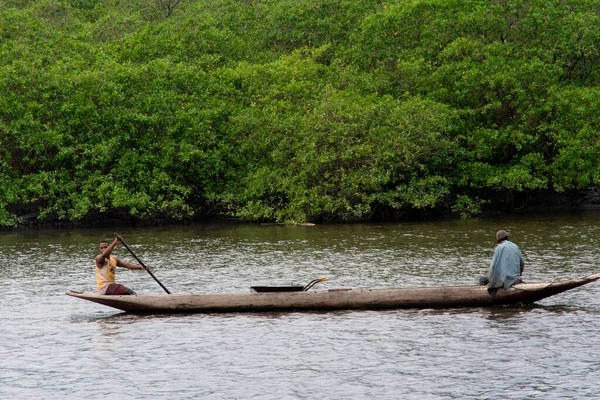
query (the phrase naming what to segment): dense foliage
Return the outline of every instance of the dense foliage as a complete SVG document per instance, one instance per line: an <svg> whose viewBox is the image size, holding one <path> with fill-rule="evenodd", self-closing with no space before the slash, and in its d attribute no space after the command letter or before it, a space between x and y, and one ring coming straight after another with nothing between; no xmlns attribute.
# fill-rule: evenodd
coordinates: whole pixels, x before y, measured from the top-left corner
<svg viewBox="0 0 600 400"><path fill-rule="evenodd" d="M291 221L356 220L446 210L463 215L475 214L496 197L538 190L553 192L600 187L600 0L388 0L246 0L4 0L0 6L0 225L15 225L31 214L41 220L93 220L117 213L148 221L175 220L208 215L231 215L252 220Z"/></svg>

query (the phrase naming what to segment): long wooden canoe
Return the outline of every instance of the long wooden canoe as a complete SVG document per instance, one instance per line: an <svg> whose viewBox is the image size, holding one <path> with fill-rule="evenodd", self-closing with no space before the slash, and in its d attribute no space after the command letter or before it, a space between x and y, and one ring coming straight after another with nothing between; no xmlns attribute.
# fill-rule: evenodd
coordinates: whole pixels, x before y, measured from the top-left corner
<svg viewBox="0 0 600 400"><path fill-rule="evenodd" d="M332 310L369 309L432 308L483 307L532 303L540 300L600 279L600 272L585 277L533 283L520 283L508 289L498 289L492 293L488 292L487 287L476 285L454 286L441 286L406 288L354 289L341 289L298 291L201 294L156 294L125 296L109 296L90 292L68 291L67 295L87 300L132 313L141 314L164 313L209 313Z"/></svg>

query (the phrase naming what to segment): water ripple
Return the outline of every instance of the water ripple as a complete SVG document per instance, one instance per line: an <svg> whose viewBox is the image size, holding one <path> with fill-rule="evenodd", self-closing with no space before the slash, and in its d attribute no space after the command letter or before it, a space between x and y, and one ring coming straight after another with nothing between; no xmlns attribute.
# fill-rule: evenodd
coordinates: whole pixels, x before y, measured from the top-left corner
<svg viewBox="0 0 600 400"><path fill-rule="evenodd" d="M135 399L345 399L349 398L406 399L511 399L594 398L600 397L600 346L595 338L600 330L600 285L592 284L528 307L504 307L488 309L356 311L289 313L135 316L65 296L66 289L94 290L93 261L99 239L111 235L95 230L0 234L0 283L5 289L0 297L0 398ZM345 225L309 228L213 225L175 229L125 229L120 233L172 292L247 292L252 285L305 284L317 276L330 277L319 288L419 286L471 283L486 272L493 249L493 232L500 227L510 230L526 255L526 280L543 280L597 272L598 216L584 218L563 217L403 224ZM160 287L142 271L119 271L118 279L141 293L160 293ZM131 261L129 254L120 247L117 255Z"/></svg>

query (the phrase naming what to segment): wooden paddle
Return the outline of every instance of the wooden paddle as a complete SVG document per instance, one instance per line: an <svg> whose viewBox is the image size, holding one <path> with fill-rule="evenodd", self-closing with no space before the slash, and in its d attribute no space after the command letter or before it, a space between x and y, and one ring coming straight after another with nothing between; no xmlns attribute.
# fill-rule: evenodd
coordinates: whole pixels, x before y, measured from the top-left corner
<svg viewBox="0 0 600 400"><path fill-rule="evenodd" d="M308 284L304 287L302 291L308 291L313 286L317 283L329 280L327 279L329 278L323 277L312 280L312 281Z"/></svg>
<svg viewBox="0 0 600 400"><path fill-rule="evenodd" d="M122 237L115 232L115 235L119 240L138 262L150 275L164 290L167 294L171 294L169 290L160 282L150 270L136 255L123 240Z"/></svg>

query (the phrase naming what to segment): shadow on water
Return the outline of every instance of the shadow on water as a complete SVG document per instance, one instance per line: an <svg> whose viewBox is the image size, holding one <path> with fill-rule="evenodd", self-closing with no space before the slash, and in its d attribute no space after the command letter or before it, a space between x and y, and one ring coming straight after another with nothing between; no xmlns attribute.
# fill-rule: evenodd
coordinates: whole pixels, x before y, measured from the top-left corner
<svg viewBox="0 0 600 400"><path fill-rule="evenodd" d="M239 318L254 320L267 320L271 319L276 320L282 318L309 316L314 316L336 318L345 318L358 313L377 312L384 313L391 310L382 310L378 311L366 310L329 310L317 311L312 310L310 311L289 311L267 312L229 312L221 313L217 312L203 313L184 312L178 313L135 314L126 312L118 312L114 314L89 317L89 315L77 317L72 317L72 322L78 323L82 322L95 323L111 323L126 324L130 323L167 320L194 319L214 319L227 320Z"/></svg>
<svg viewBox="0 0 600 400"><path fill-rule="evenodd" d="M513 320L521 319L528 316L535 316L537 313L541 318L542 313L546 315L560 315L577 314L583 312L587 314L600 314L600 311L593 308L582 306L553 305L549 306L538 304L522 304L524 305L510 306L499 306L481 309L480 312L488 321L501 322L507 322Z"/></svg>
<svg viewBox="0 0 600 400"><path fill-rule="evenodd" d="M499 321L520 318L529 314L544 312L552 314L570 314L582 312L596 314L600 314L600 311L592 307L564 305L545 305L536 303L530 304L524 304L514 305L499 305L488 307L441 308L416 309L384 310L375 312L390 313L400 313L408 315L423 316L449 316L453 317L470 316L481 316L489 320Z"/></svg>
<svg viewBox="0 0 600 400"><path fill-rule="evenodd" d="M545 311L550 313L561 314L566 314L583 312L589 314L600 314L600 310L593 307L581 306L552 305L551 306L539 305L534 305L534 308Z"/></svg>

